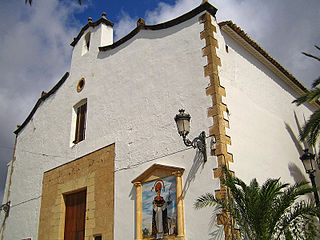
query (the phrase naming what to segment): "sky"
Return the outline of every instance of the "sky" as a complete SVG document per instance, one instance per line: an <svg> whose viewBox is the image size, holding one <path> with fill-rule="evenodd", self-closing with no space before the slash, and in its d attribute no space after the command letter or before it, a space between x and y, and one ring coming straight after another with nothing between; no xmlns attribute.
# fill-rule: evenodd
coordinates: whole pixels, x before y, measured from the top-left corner
<svg viewBox="0 0 320 240"><path fill-rule="evenodd" d="M72 50L70 44L91 16L94 22L101 17L101 13L106 12L107 19L115 23L114 28L115 40L124 36L134 28L139 17L145 18L146 24L154 24L170 20L187 12L201 4L201 0L119 0L115 1L97 0L82 0L82 5L79 5L77 0L33 0L32 5L26 5L24 0L0 0L0 104L0 199L2 199L7 171L7 165L12 157L15 136L13 132L18 124L22 123L28 115L43 91L48 92L69 69ZM320 56L320 52L315 49L314 45L320 45L320 0L210 0L209 2L218 9L216 16L218 22L227 20L231 20L239 26L255 41L310 89L312 81L320 74L319 63L301 54L302 50Z"/></svg>

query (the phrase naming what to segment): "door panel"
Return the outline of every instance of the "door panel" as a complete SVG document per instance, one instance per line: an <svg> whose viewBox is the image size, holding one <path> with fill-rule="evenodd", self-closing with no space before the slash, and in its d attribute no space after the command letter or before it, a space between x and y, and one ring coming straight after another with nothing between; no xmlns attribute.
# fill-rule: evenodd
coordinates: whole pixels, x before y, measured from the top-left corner
<svg viewBox="0 0 320 240"><path fill-rule="evenodd" d="M87 190L71 194L65 196L66 209L65 224L65 230L64 239L67 240L84 240L85 232L85 223L86 201L86 191Z"/></svg>

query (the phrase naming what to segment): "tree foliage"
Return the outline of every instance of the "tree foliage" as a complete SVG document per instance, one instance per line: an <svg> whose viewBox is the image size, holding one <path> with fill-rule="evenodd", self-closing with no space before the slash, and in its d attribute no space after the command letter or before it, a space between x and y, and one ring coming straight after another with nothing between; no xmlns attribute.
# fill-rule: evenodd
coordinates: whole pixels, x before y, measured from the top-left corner
<svg viewBox="0 0 320 240"><path fill-rule="evenodd" d="M300 135L300 140L303 141L307 140L307 142L311 145L315 145L320 133L320 109L319 109L312 114L309 119L303 127L302 131ZM320 90L319 86L320 82L320 77L319 77L313 82L311 90L295 100L293 102L297 104L298 105L300 105L306 102L310 102L308 103L314 102L318 100L320 96ZM320 58L311 54L303 52L303 54L320 62ZM320 51L320 47L316 46L315 47Z"/></svg>
<svg viewBox="0 0 320 240"><path fill-rule="evenodd" d="M319 233L316 223L320 212L313 201L298 200L299 197L314 191L314 189L305 182L298 183L294 185L280 183L280 179L269 179L260 186L255 178L247 185L240 179L232 176L227 170L224 170L226 176L224 183L230 192L231 197L223 201L216 199L213 194L207 193L201 196L195 201L194 205L196 209L207 207L212 207L216 210L217 208L224 209L229 212L234 219L243 239L252 240L290 239L314 239Z"/></svg>

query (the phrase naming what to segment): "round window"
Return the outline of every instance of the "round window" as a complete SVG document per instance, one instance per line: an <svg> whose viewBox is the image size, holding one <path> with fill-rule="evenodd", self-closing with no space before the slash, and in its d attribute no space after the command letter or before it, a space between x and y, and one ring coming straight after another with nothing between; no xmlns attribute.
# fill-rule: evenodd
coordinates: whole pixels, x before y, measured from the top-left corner
<svg viewBox="0 0 320 240"><path fill-rule="evenodd" d="M78 83L77 88L77 92L83 91L82 90L84 87L85 83L85 79L83 78L81 78Z"/></svg>

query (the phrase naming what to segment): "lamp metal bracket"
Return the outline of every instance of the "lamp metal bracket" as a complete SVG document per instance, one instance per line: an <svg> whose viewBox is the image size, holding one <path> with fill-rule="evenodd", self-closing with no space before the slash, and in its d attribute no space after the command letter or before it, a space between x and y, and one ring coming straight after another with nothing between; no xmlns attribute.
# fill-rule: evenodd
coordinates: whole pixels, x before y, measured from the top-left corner
<svg viewBox="0 0 320 240"><path fill-rule="evenodd" d="M206 136L204 131L202 131L199 136L195 138L191 141L185 136L183 136L183 140L186 146L191 146L195 149L196 148L203 154L204 162L208 161L207 160L206 145Z"/></svg>

